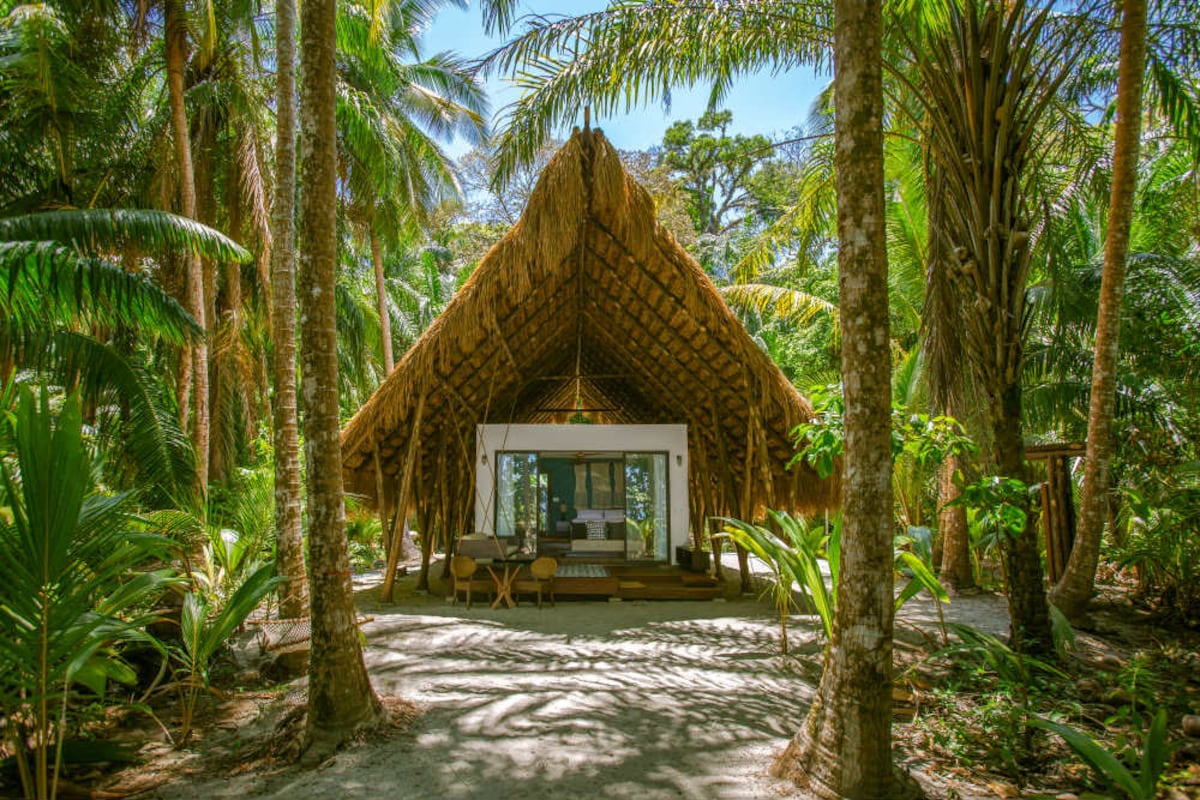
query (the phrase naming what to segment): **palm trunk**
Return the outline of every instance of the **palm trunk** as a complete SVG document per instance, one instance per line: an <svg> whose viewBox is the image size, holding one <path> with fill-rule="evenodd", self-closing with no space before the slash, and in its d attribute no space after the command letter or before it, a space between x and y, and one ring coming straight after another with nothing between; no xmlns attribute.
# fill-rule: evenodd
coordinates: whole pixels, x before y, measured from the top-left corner
<svg viewBox="0 0 1200 800"><path fill-rule="evenodd" d="M184 71L186 64L186 11L181 0L164 0L165 49L172 127L179 173L180 214L190 219L196 219L196 193L188 121L184 98ZM208 354L206 341L201 339L191 346L191 390L192 396L191 437L196 463L195 489L201 498L206 494L208 480L209 422ZM207 328L202 265L198 255L191 253L187 257L185 307L202 328Z"/></svg>
<svg viewBox="0 0 1200 800"><path fill-rule="evenodd" d="M1038 517L1031 505L1027 509L1024 530L1018 535L1001 535L1001 554L1004 561L1010 617L1010 641L1019 651L1040 654L1053 652L1050 621L1038 540ZM989 398L989 410L994 443L995 467L999 476L1027 481L1021 427L1021 386L1013 383Z"/></svg>
<svg viewBox="0 0 1200 800"><path fill-rule="evenodd" d="M1051 595L1052 602L1071 619L1083 614L1090 601L1099 559L1100 543L1107 514L1110 464L1115 450L1112 430L1116 395L1116 378L1122 304L1140 145L1142 88L1146 58L1146 0L1124 0L1122 26L1112 186L1097 325L1089 413L1087 447L1080 518L1072 551L1065 571Z"/></svg>
<svg viewBox="0 0 1200 800"><path fill-rule="evenodd" d="M938 485L938 526L941 542L940 580L949 588L959 591L973 588L975 584L970 555L970 542L965 508L960 505L951 505L962 493L952 478L958 469L959 460L952 456L945 461L939 470Z"/></svg>
<svg viewBox="0 0 1200 800"><path fill-rule="evenodd" d="M299 282L301 357L305 414L305 447L311 569L311 648L305 761L318 763L358 729L375 722L383 712L367 675L359 642L346 539L339 424L335 292L337 198L336 194L335 59L336 0L306 0L301 10L301 180Z"/></svg>
<svg viewBox="0 0 1200 800"><path fill-rule="evenodd" d="M843 319L842 367L845 401L845 449L843 499L842 577L838 587L833 635L826 650L821 681L805 724L773 766L774 775L790 778L822 797L895 798L912 794L912 787L896 779L891 750L893 584L891 454L887 265L884 221L881 54L882 11L877 0L836 0L835 11L836 162L839 245L839 304Z"/></svg>
<svg viewBox="0 0 1200 800"><path fill-rule="evenodd" d="M378 236L373 221L370 225L370 239L376 286L378 311L380 320L382 348L385 370L385 377L393 371L394 365L393 347L384 274L384 268Z"/></svg>
<svg viewBox="0 0 1200 800"><path fill-rule="evenodd" d="M279 572L289 578L281 591L280 616L292 619L306 616L308 608L307 586L302 539L301 486L298 433L296 379L295 223L294 214L296 154L295 147L295 22L296 0L276 0L277 113L276 166L276 188L272 203L271 326L274 351L273 435L275 478L276 545Z"/></svg>

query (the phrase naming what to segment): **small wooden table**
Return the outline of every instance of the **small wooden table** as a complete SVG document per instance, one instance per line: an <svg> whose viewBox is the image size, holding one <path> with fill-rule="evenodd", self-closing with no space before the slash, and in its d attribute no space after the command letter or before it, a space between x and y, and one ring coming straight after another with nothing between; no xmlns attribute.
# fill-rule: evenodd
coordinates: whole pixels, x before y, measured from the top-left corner
<svg viewBox="0 0 1200 800"><path fill-rule="evenodd" d="M486 568L493 578L497 591L496 597L490 607L496 610L502 602L509 608L514 608L517 604L512 595L512 588L522 569L530 563L532 557L518 558L503 561L497 561L487 565ZM503 572L499 573L496 568L503 566Z"/></svg>
<svg viewBox="0 0 1200 800"><path fill-rule="evenodd" d="M503 574L498 574L493 565L488 565L487 569L495 582L497 594L491 605L492 610L498 608L502 602L506 604L508 608L513 608L516 604L511 593L513 584L521 569L521 565L503 562Z"/></svg>

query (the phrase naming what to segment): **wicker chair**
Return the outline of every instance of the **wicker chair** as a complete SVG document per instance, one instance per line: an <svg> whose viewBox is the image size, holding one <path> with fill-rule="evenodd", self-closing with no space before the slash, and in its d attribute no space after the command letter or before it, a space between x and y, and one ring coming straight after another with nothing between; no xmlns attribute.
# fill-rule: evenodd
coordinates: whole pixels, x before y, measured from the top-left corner
<svg viewBox="0 0 1200 800"><path fill-rule="evenodd" d="M465 592L467 608L471 608L473 590L481 590L487 593L489 600L494 584L490 579L485 580L474 577L478 569L475 559L469 556L459 555L451 559L450 566L453 594L452 603L456 603L460 592Z"/></svg>
<svg viewBox="0 0 1200 800"><path fill-rule="evenodd" d="M558 564L556 558L544 556L533 561L528 568L529 578L520 577L513 583L514 596L519 596L521 592L536 594L538 607L542 607L543 590L548 591L553 608L555 603L553 583Z"/></svg>

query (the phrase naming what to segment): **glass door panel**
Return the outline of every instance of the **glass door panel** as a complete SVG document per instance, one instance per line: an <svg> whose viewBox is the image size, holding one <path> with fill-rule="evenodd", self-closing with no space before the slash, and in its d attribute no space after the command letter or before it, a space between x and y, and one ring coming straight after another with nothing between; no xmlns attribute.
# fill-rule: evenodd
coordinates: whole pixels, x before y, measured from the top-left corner
<svg viewBox="0 0 1200 800"><path fill-rule="evenodd" d="M541 482L539 478L537 453L502 452L498 454L496 533L498 537L516 537L522 545L527 536L535 535L541 518L540 509Z"/></svg>
<svg viewBox="0 0 1200 800"><path fill-rule="evenodd" d="M666 561L668 544L668 512L667 453L625 453L625 485L626 507L625 513L627 557L632 560L649 560Z"/></svg>

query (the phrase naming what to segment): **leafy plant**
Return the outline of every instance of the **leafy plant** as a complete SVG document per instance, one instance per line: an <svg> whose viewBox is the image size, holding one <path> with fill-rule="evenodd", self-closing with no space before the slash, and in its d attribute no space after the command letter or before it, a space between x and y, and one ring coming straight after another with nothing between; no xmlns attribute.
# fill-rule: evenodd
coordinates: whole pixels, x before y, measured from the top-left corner
<svg viewBox="0 0 1200 800"><path fill-rule="evenodd" d="M788 654L787 617L796 605L793 595L793 586L799 586L802 594L820 618L826 637L832 637L834 589L827 586L818 560L822 555L827 557L832 576L832 586L836 587L838 568L837 537L825 534L823 527L806 523L782 512L768 511L769 516L779 529L778 533L766 527L735 519L725 519L724 531L716 536L730 539L763 561L772 572L773 580L766 590L772 597L779 616L781 631L781 654Z"/></svg>
<svg viewBox="0 0 1200 800"><path fill-rule="evenodd" d="M0 505L8 505L9 514L0 516L0 711L6 748L14 753L26 797L53 797L56 792L73 685L78 683L101 695L108 680L131 683L135 677L113 646L123 641L148 638L141 630L151 616L136 612L172 579L168 571L136 571L165 550L163 540L140 532L127 495L107 496L97 493L92 482L92 465L82 434L82 416L78 396L67 398L55 422L47 392L36 400L30 391L22 390L15 418L16 470L9 463L3 464Z"/></svg>
<svg viewBox="0 0 1200 800"><path fill-rule="evenodd" d="M895 610L899 611L904 604L924 590L930 592L934 600L943 637L943 645L948 641L947 629L941 605L950 602L949 595L938 580L933 570L932 531L928 528L910 526L907 533L894 538L895 558L895 568L897 572L908 576L908 582L896 597Z"/></svg>
<svg viewBox="0 0 1200 800"><path fill-rule="evenodd" d="M205 594L197 591L188 592L184 598L180 623L181 645L171 650L179 666L176 671L176 684L180 692L182 722L179 743L185 743L191 734L196 705L200 696L210 685L210 665L212 658L267 594L287 578L274 575L274 563L270 562L259 567L238 587L219 610L214 612Z"/></svg>
<svg viewBox="0 0 1200 800"><path fill-rule="evenodd" d="M1086 734L1070 726L1038 717L1033 718L1030 724L1059 736L1092 770L1099 780L1111 789L1124 793L1133 800L1153 800L1157 793L1156 788L1167 761L1168 749L1166 738L1167 713L1165 709L1159 709L1145 735L1136 771L1125 764L1112 752Z"/></svg>

